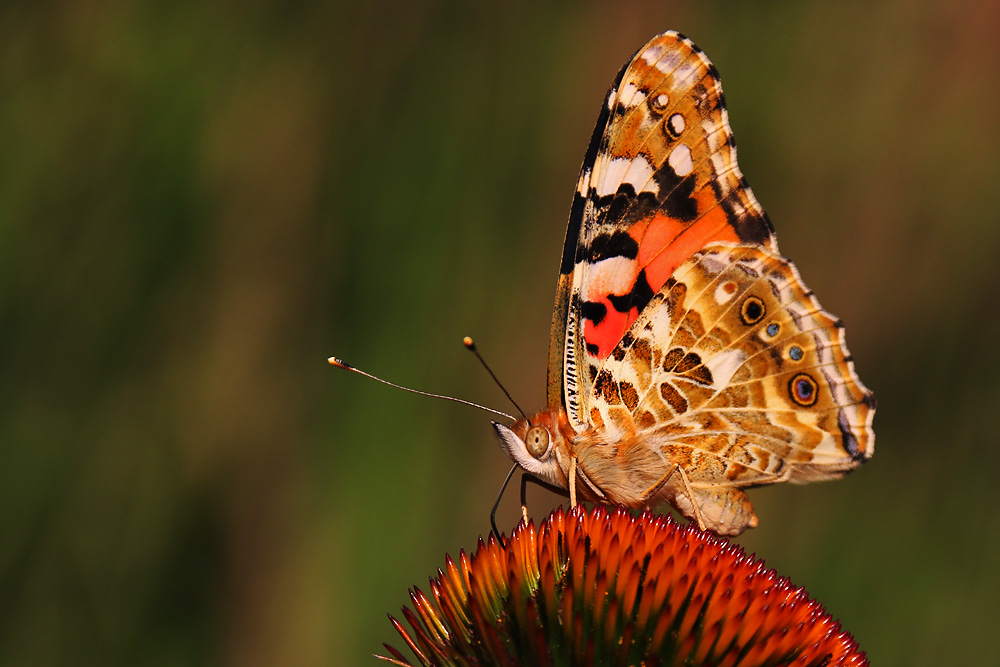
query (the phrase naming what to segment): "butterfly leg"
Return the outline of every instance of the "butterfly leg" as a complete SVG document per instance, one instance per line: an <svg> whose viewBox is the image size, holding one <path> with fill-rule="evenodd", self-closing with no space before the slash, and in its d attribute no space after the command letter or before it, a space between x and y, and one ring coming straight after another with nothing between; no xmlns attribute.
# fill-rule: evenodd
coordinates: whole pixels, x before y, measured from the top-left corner
<svg viewBox="0 0 1000 667"><path fill-rule="evenodd" d="M675 469L679 472L688 496L691 500L696 520L700 529L704 531L706 527L705 521L701 510L695 496L689 480L683 468L676 464L675 465Z"/></svg>
<svg viewBox="0 0 1000 667"><path fill-rule="evenodd" d="M518 464L514 464L508 473L498 493L490 514L490 522L494 535L503 543L502 535L497 526L496 521L496 513L504 492L512 477L518 468ZM524 478L522 474L522 489L521 493L522 507L524 503Z"/></svg>
<svg viewBox="0 0 1000 667"><path fill-rule="evenodd" d="M522 512L522 516L525 524L527 524L528 519L527 510L526 493L527 481L535 479L526 473L522 473L521 477L520 492L520 500Z"/></svg>
<svg viewBox="0 0 1000 667"><path fill-rule="evenodd" d="M576 476L577 460L575 456L572 456L570 460L569 481L569 492L571 509L575 508L577 503L576 498Z"/></svg>
<svg viewBox="0 0 1000 667"><path fill-rule="evenodd" d="M527 499L526 501L527 486L529 482L556 494L563 496L568 496L568 489L552 485L524 471L521 477L521 484L520 499L522 510L522 515L527 521ZM578 474L584 483L589 483L583 471L578 469Z"/></svg>
<svg viewBox="0 0 1000 667"><path fill-rule="evenodd" d="M643 492L642 496L648 507L649 500L657 495L661 489L671 477L675 471L679 470L679 466L676 464L672 464L671 468L655 483Z"/></svg>
<svg viewBox="0 0 1000 667"><path fill-rule="evenodd" d="M660 490L675 472L679 473L686 492L691 499L691 504L693 508L694 517L697 522L700 529L705 531L706 525L700 509L698 503L694 501L695 496L686 473L680 465L674 463L668 471L655 483L646 490L642 496L647 503L651 498L655 497Z"/></svg>

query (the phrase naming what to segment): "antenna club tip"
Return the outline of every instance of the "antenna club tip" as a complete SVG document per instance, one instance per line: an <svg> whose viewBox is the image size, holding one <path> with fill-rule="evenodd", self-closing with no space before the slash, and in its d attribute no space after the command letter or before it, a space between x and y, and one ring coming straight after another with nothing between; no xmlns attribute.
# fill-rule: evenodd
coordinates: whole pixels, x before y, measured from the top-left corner
<svg viewBox="0 0 1000 667"><path fill-rule="evenodd" d="M475 343L471 337L465 336L463 339L463 343L465 347L466 347L470 350L475 351L476 347Z"/></svg>
<svg viewBox="0 0 1000 667"><path fill-rule="evenodd" d="M336 357L329 357L327 361L330 364L336 367L347 369L353 368L350 365Z"/></svg>

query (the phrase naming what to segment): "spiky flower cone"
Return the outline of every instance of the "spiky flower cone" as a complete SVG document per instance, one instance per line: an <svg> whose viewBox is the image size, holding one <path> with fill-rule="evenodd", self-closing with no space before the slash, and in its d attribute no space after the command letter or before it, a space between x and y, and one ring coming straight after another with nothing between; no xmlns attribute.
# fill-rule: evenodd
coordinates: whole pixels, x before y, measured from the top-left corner
<svg viewBox="0 0 1000 667"><path fill-rule="evenodd" d="M531 522L519 525L504 546L493 538L479 544L474 556L461 551L458 564L446 557L446 568L430 581L430 596L415 588L410 594L414 612L404 607L403 615L411 630L389 617L416 657L415 664L386 644L393 658L378 656L399 665L449 666L512 665L582 665L857 666L869 664L851 636L806 593L726 541L648 512L637 518L622 510L578 507L567 514L558 508L536 530Z"/></svg>

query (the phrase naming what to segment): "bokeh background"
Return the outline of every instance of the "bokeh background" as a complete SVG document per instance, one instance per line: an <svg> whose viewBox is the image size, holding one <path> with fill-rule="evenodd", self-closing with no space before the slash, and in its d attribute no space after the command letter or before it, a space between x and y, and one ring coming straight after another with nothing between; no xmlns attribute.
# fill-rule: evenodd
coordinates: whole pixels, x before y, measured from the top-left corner
<svg viewBox="0 0 1000 667"><path fill-rule="evenodd" d="M897 0L877 3L775 2L466 3L423 0L393 3L52 1L0 7L0 665L368 665L383 640L398 644L388 620L444 561L488 531L488 511L508 465L482 412L400 392L327 366L331 353L391 380L508 409L504 399L459 341L469 333L527 411L542 405L550 309L571 191L604 91L628 56L656 32L678 28L704 48L722 72L743 170L778 228L780 244L828 309L844 318L860 376L879 396L877 456L864 468L839 483L754 490L761 525L738 540L818 598L853 632L876 665L995 664L1000 582L1000 510L995 492L1000 400L1000 213L1000 8L996 1ZM528 495L536 518L562 500L535 488ZM503 501L500 524L511 529L517 516L516 492Z"/></svg>

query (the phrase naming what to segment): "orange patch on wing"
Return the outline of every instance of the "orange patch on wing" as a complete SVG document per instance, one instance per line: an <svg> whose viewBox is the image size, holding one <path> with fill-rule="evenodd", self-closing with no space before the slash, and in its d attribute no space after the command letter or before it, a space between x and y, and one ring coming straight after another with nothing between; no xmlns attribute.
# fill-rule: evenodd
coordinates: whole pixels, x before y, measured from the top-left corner
<svg viewBox="0 0 1000 667"><path fill-rule="evenodd" d="M588 279L589 284L584 296L587 301L605 306L605 316L596 324L591 320L584 320L583 325L583 335L586 343L597 348L596 359L604 359L609 355L639 313L634 308L624 314L616 310L610 300L609 295L622 296L629 293L633 288L640 269L636 261L622 257L603 260L592 265Z"/></svg>
<svg viewBox="0 0 1000 667"><path fill-rule="evenodd" d="M641 220L632 226L630 233L639 245L637 260L640 267L646 267L664 249L671 245L674 241L685 229L685 225L680 221L661 213L655 213L652 217Z"/></svg>
<svg viewBox="0 0 1000 667"><path fill-rule="evenodd" d="M729 223L725 211L719 206L714 206L689 226L685 227L680 221L660 213L654 214L651 220L638 222L632 228L637 231L640 224L644 228L639 239L640 246L638 256L639 266L645 269L647 280L654 292L659 290L679 266L692 255L710 243L723 241L740 242L735 230Z"/></svg>
<svg viewBox="0 0 1000 667"><path fill-rule="evenodd" d="M597 346L596 358L603 359L610 354L628 329L638 316L637 308L632 308L626 313L617 312L607 297L603 297L598 301L607 307L606 315L598 325L589 320L584 322L584 336L586 343Z"/></svg>
<svg viewBox="0 0 1000 667"><path fill-rule="evenodd" d="M710 243L722 241L739 242L738 237L721 206L715 205L710 208L692 224L688 225L661 212L656 213L633 224L628 233L640 244L638 254L634 263L621 258L622 265L595 267L586 299L606 306L606 314L599 324L588 320L583 323L585 343L597 347L596 359L606 359L638 316L638 309L634 308L623 314L614 309L607 294L623 295L632 289L640 271L645 269L646 279L653 291L657 292L684 261Z"/></svg>

